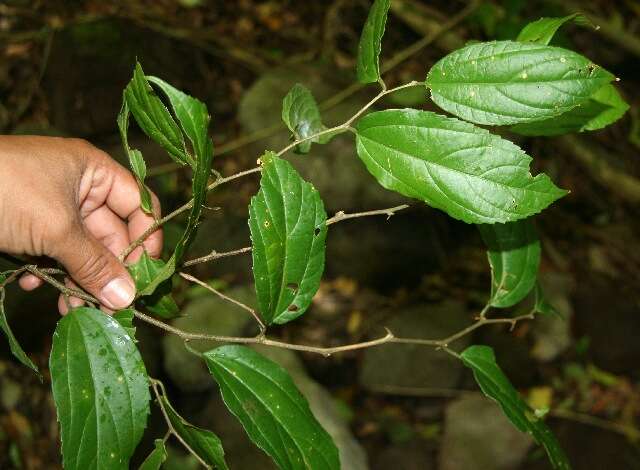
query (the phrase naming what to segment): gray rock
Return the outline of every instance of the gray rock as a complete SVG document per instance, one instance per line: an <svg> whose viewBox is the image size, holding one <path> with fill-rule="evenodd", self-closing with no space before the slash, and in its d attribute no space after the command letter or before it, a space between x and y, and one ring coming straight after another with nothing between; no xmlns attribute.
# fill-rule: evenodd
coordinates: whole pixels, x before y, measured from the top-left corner
<svg viewBox="0 0 640 470"><path fill-rule="evenodd" d="M213 295L207 295L195 299L183 310L184 316L173 321L173 325L181 329L194 332L234 336L242 335L253 320L248 313L236 306ZM164 369L178 387L185 391L200 391L209 389L215 385L205 364L186 349L181 339L175 335L168 335L163 338L164 362ZM252 289L242 286L225 291L228 295L250 305L255 304L255 295ZM196 350L205 351L219 345L208 341L193 341L188 344Z"/></svg>
<svg viewBox="0 0 640 470"><path fill-rule="evenodd" d="M2 377L2 386L0 389L0 405L6 410L13 410L20 401L22 394L22 388L18 383L7 377Z"/></svg>
<svg viewBox="0 0 640 470"><path fill-rule="evenodd" d="M304 178L312 182L321 194L327 211L331 213L340 210L351 211L364 208L374 208L397 205L405 199L395 193L383 189L367 171L357 157L352 133L345 133L326 145L314 145L308 155L289 156L289 160L300 172ZM281 114L282 100L292 86L297 83L301 83L311 89L318 103L340 90L338 86L332 86L327 79L333 72L315 65L303 69L284 67L272 70L261 77L244 95L239 108L239 120L247 133L252 133L281 123ZM356 95L337 106L322 113L324 125L331 126L340 124L350 117L368 101L368 96ZM278 150L289 144L289 133L284 131L274 136L260 141L252 148L257 157L267 150Z"/></svg>
<svg viewBox="0 0 640 470"><path fill-rule="evenodd" d="M518 468L533 443L533 439L528 435L519 431L510 423L496 403L478 394L469 394L452 402L447 408L445 415L445 426L439 458L439 470L467 470L471 469L494 470L508 470Z"/></svg>
<svg viewBox="0 0 640 470"><path fill-rule="evenodd" d="M572 278L561 273L548 272L542 274L539 278L547 301L556 309L560 316L554 315L538 315L532 324L534 343L531 353L536 359L545 362L552 361L571 346L571 319L573 315L573 311L569 297L574 283Z"/></svg>
<svg viewBox="0 0 640 470"><path fill-rule="evenodd" d="M449 355L426 346L414 345L392 344L366 350L360 378L362 385L368 389L380 392L391 391L401 388L454 388L459 381L463 367L462 363ZM447 301L437 305L420 304L399 312L385 325L397 336L427 339L441 339L460 330L470 323L471 317L462 304L455 301ZM461 349L469 344L469 338L465 337L451 345L456 350Z"/></svg>

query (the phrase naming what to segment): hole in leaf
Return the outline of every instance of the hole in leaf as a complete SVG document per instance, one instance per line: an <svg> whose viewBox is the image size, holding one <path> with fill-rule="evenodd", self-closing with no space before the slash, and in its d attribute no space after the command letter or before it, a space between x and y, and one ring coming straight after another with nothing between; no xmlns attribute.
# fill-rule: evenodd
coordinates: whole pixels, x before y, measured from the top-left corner
<svg viewBox="0 0 640 470"><path fill-rule="evenodd" d="M293 304L291 304L288 308L287 310L291 312L295 312L299 310L299 307L297 305Z"/></svg>
<svg viewBox="0 0 640 470"><path fill-rule="evenodd" d="M314 232L316 237L317 236L320 234L321 230L319 227L316 227Z"/></svg>
<svg viewBox="0 0 640 470"><path fill-rule="evenodd" d="M294 293L298 293L297 292L299 288L299 286L297 283L291 282L292 283L288 283L286 287L294 291Z"/></svg>

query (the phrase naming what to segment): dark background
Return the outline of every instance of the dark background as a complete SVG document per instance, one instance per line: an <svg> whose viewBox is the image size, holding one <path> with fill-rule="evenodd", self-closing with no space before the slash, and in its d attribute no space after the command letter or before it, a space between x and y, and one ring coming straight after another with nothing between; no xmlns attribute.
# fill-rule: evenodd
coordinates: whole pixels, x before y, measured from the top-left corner
<svg viewBox="0 0 640 470"><path fill-rule="evenodd" d="M552 43L577 50L620 77L619 88L632 107L623 119L606 130L558 138L524 138L496 130L515 141L534 157L533 170L547 172L559 186L572 192L536 218L543 248L540 281L565 320L549 317L518 324L512 332L505 326L486 327L458 344L481 343L493 345L502 368L533 405L552 407L548 420L577 469L640 469L639 429L640 399L640 256L638 237L640 230L640 117L637 112L640 59L640 3L633 1L480 1L460 22L384 77L389 85L424 79L432 63L469 40L512 39L529 20L583 11L600 29L570 24L562 28ZM358 38L370 4L367 0L293 1L218 0L46 1L0 1L0 131L83 137L123 161L115 120L136 57L145 69L206 102L212 115L211 131L217 150L213 167L226 176L253 166L264 149L282 149L289 136L281 129L260 140L260 130L280 124L280 100L296 81L308 85L321 102L353 83ZM287 365L325 423L340 436L344 469L548 469L544 452L511 427L494 404L480 397L470 375L445 355L428 349L396 345L330 357L271 352ZM311 309L300 321L272 333L292 342L331 346L379 337L385 324L400 334L433 339L445 336L470 323L488 298L490 275L484 248L476 229L411 200L411 208L390 219L366 218L330 227L324 281ZM47 288L32 296L10 289L6 308L15 333L46 375L43 384L13 360L4 344L0 345L0 468L60 468L58 433L46 363L57 316L54 292ZM270 469L273 464L251 444L220 402L214 383L179 342L141 325L138 335L149 373L167 383L173 403L188 419L221 435L232 469ZM350 135L302 156L288 158L322 194L328 214L384 208L406 200L379 187L358 162ZM246 205L257 187L257 177L249 176L213 193L191 256L249 245ZM441 26L469 5L459 0L440 1L394 0L383 44L383 62ZM185 317L177 321L184 328L226 334L250 334L253 328L243 312L183 283L174 283ZM165 213L189 199L189 174L166 165L170 160L134 127L130 142L142 151L153 174L148 183L161 197ZM201 279L211 280L231 295L252 303L250 257L244 255L191 269ZM326 124L339 124L375 94L374 86L360 91L323 113ZM434 109L420 89L386 99L385 106ZM155 407L136 462L167 429ZM197 468L175 442L167 468ZM165 229L168 246L177 237L184 221L174 220Z"/></svg>

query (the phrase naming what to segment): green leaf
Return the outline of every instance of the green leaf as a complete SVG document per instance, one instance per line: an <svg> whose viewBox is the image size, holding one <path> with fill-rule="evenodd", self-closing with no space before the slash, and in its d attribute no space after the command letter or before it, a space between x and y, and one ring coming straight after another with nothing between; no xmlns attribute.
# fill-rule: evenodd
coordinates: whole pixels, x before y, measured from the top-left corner
<svg viewBox="0 0 640 470"><path fill-rule="evenodd" d="M63 461L65 470L108 469L128 469L130 459L144 432L149 412L149 398L148 379L144 364L132 339L117 321L95 308L75 308L59 321L54 335L50 360L53 394L61 427Z"/></svg>
<svg viewBox="0 0 640 470"><path fill-rule="evenodd" d="M541 253L540 243L534 226L530 218L506 224L477 225L488 249L488 257L492 273L492 289L490 305L501 308L511 307L525 298L533 288L536 283Z"/></svg>
<svg viewBox="0 0 640 470"><path fill-rule="evenodd" d="M155 447L154 449L139 467L139 470L159 470L167 458L167 453L163 439L156 439L154 442Z"/></svg>
<svg viewBox="0 0 640 470"><path fill-rule="evenodd" d="M534 312L539 313L545 315L555 315L561 318L564 318L562 314L548 301L541 286L539 282L536 281L534 291Z"/></svg>
<svg viewBox="0 0 640 470"><path fill-rule="evenodd" d="M608 84L599 90L585 103L557 117L538 122L518 124L511 127L511 131L528 136L553 136L576 132L592 131L601 129L619 120L629 109L629 104L625 102L616 89L612 84Z"/></svg>
<svg viewBox="0 0 640 470"><path fill-rule="evenodd" d="M213 144L208 137L204 143L204 147L202 153L196 153L196 160L192 178L192 187L193 203L188 218L186 228L176 246L173 254L164 266L156 274L156 275L146 287L138 292L139 297L153 294L158 286L168 279L174 274L176 267L181 261L184 254L193 239L197 230L202 209L206 201L208 181L211 170L213 155Z"/></svg>
<svg viewBox="0 0 640 470"><path fill-rule="evenodd" d="M170 280L166 280L157 286L152 294L141 299L140 302L151 312L160 317L168 319L176 317L179 313L179 309L171 294L172 288ZM134 280L137 293L145 292L148 287L158 276L162 272L166 265L164 261L157 259L152 259L145 250L139 260L135 263L128 266L129 272Z"/></svg>
<svg viewBox="0 0 640 470"><path fill-rule="evenodd" d="M219 384L224 402L229 409L239 420L253 442L273 458L278 468L295 470L299 469L332 470L340 468L338 451L331 438L314 417L305 398L299 392L288 373L280 366L253 350L243 346L231 345L220 347L204 353L204 357L213 376Z"/></svg>
<svg viewBox="0 0 640 470"><path fill-rule="evenodd" d="M548 45L551 40L559 28L568 21L574 20L578 23L588 23L588 21L583 15L576 13L563 17L544 17L528 24L521 30L516 40L522 42L531 42L544 45Z"/></svg>
<svg viewBox="0 0 640 470"><path fill-rule="evenodd" d="M362 83L370 83L378 81L380 77L379 57L381 52L381 41L385 31L385 27L390 6L390 0L375 0L369 12L368 17L362 31L358 48L357 65L357 74L358 80Z"/></svg>
<svg viewBox="0 0 640 470"><path fill-rule="evenodd" d="M220 470L228 470L224 455L224 450L220 439L212 432L192 425L179 415L171 405L165 396L161 397L163 406L171 423L175 430L195 453L203 460L209 464Z"/></svg>
<svg viewBox="0 0 640 470"><path fill-rule="evenodd" d="M125 153L129 159L130 165L135 176L139 187L141 202L141 207L144 212L149 214L153 214L153 208L152 199L149 191L144 182L146 175L146 164L140 151L129 147L128 140L129 111L126 99L123 94L123 100L121 109L118 116L117 121Z"/></svg>
<svg viewBox="0 0 640 470"><path fill-rule="evenodd" d="M424 201L431 206L443 210L453 217L469 223L502 223L528 217L540 211L567 193L557 188L546 175L540 174L533 178L529 171L530 157L514 144L471 124L430 112L406 109L374 112L361 119L356 125L358 155L369 171L383 187Z"/></svg>
<svg viewBox="0 0 640 470"><path fill-rule="evenodd" d="M4 333L8 341L11 352L21 363L34 371L42 381L42 376L38 368L27 355L14 335L8 323L4 306L5 292L4 287L0 287L0 328ZM8 276L0 273L0 285L3 285Z"/></svg>
<svg viewBox="0 0 640 470"><path fill-rule="evenodd" d="M133 323L134 313L133 309L130 308L117 311L113 314L113 318L120 324L129 336L134 342L137 342L135 337L136 333L136 329Z"/></svg>
<svg viewBox="0 0 640 470"><path fill-rule="evenodd" d="M595 92L614 79L613 75L575 52L557 47L510 41L497 41L472 44L455 51L438 61L429 72L425 84L432 90L432 100L443 109L457 116L474 123L490 125L505 125L543 120L560 115L585 102Z"/></svg>
<svg viewBox="0 0 640 470"><path fill-rule="evenodd" d="M283 100L282 119L292 133L295 140L307 138L326 129L322 122L319 109L315 100L310 90L303 85L298 83L292 87ZM296 151L300 153L308 153L311 147L312 142L321 143L325 143L329 140L324 135L301 143L297 146Z"/></svg>
<svg viewBox="0 0 640 470"><path fill-rule="evenodd" d="M196 155L201 155L207 152L207 147L209 139L208 134L208 130L210 118L206 105L199 100L188 95L179 90L157 77L152 76L148 76L147 79L162 90L169 99L175 114L180 123L183 130L190 140Z"/></svg>
<svg viewBox="0 0 640 470"><path fill-rule="evenodd" d="M164 148L175 162L184 165L189 164L193 165L193 159L186 151L182 132L161 100L156 96L148 82L139 63L136 63L133 78L125 89L124 94L127 105L141 129L151 138Z"/></svg>
<svg viewBox="0 0 640 470"><path fill-rule="evenodd" d="M290 164L268 152L262 158L263 166L259 192L252 198L249 210L249 223L252 241L253 271L261 315L267 324L275 323L282 324L297 318L306 311L319 287L325 261L326 213L320 196L310 183L304 181Z"/></svg>
<svg viewBox="0 0 640 470"><path fill-rule="evenodd" d="M516 428L531 435L540 444L545 448L551 464L554 469L571 469L570 465L555 436L542 420L536 416L535 411L531 409L521 397L497 364L493 350L487 346L473 345L462 352L461 359L466 366L472 369L476 381L485 395L494 400L500 405L503 411Z"/></svg>

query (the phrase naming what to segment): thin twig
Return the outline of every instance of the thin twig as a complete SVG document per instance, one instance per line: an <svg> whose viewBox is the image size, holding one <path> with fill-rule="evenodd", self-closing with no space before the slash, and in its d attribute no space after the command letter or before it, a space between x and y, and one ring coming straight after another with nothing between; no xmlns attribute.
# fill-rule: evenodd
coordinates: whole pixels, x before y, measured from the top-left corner
<svg viewBox="0 0 640 470"><path fill-rule="evenodd" d="M245 247L242 248L225 252L218 252L214 250L209 254L204 256L187 261L182 264L183 267L187 267L198 264L213 261L221 258L233 256L251 252L253 247Z"/></svg>
<svg viewBox="0 0 640 470"><path fill-rule="evenodd" d="M509 324L513 326L520 321L533 318L533 314L529 314L511 318L486 319L479 319L471 325L443 339L425 339L396 337L389 329L385 328L386 334L374 340L332 347L322 347L289 343L269 338L262 334L252 337L238 337L188 332L175 327L140 312L134 310L134 315L138 318L170 333L174 334L187 341L198 340L230 343L249 344L258 344L286 349L319 354L327 357L337 353L358 350L392 343L421 345L433 347L458 357L457 353L449 348L452 343L467 335L486 324Z"/></svg>
<svg viewBox="0 0 640 470"><path fill-rule="evenodd" d="M247 305L233 298L228 296L221 292L199 279L189 274L180 271L179 275L183 278L187 280L195 283L208 290L223 299L243 309L251 314L258 324L261 334L264 334L266 327L260 317L254 309Z"/></svg>
<svg viewBox="0 0 640 470"><path fill-rule="evenodd" d="M382 215L386 215L388 219L393 216L397 212L406 209L411 206L404 204L402 205L386 209L375 210L355 213L346 213L342 211L337 212L334 216L326 221L326 226L345 220L355 218L371 216Z"/></svg>
<svg viewBox="0 0 640 470"><path fill-rule="evenodd" d="M207 469L213 468L195 452L175 429L168 415L163 402L163 398L166 397L166 391L163 384L159 381L150 377L149 378L152 390L156 396L157 401L167 425L170 433L175 436L178 441L184 446L186 450L190 453ZM158 388L161 388L162 393L158 392Z"/></svg>
<svg viewBox="0 0 640 470"><path fill-rule="evenodd" d="M134 249L143 244L146 239L168 221L190 209L193 204L193 197L191 200L169 214L156 221L137 239L130 244L119 256L120 261L122 261L133 252ZM210 191L219 186L239 178L262 171L260 166L247 170L243 171L227 177L219 178L207 186L207 191Z"/></svg>
<svg viewBox="0 0 640 470"><path fill-rule="evenodd" d="M268 338L264 333L265 326L259 318L254 310L238 301L222 294L198 279L185 273L179 273L182 277L198 284L212 291L223 298L243 308L251 313L261 326L259 335L251 337L241 337L189 332L168 324L134 309L134 315L140 320L176 335L186 341L199 340L228 343L249 344L257 344L299 351L319 354L327 357L333 354L372 347L390 343L423 345L437 348L457 357L459 357L458 353L448 348L452 343L469 334L482 326L490 324L510 324L512 330L518 322L535 318L534 312L510 318L501 318L491 319L479 316L476 322L461 330L442 339L426 339L397 337L387 328L384 336L368 341L332 347L322 347L289 343ZM39 277L60 290L63 294L77 297L92 303L100 303L94 297L81 291L69 288L43 272L33 265L27 265L23 269ZM17 275L18 269L12 275Z"/></svg>
<svg viewBox="0 0 640 470"><path fill-rule="evenodd" d="M410 45L385 62L381 68L381 73L386 73L416 54L439 38L442 34L456 26L476 10L479 5L479 1L475 0L448 21L442 24L439 29ZM220 156L237 150L245 146L270 137L285 129L283 124L279 123L259 130L250 134L242 136L222 144L216 148L216 156ZM343 89L319 104L320 109L324 111L331 109L343 102L356 93L366 88L367 84L355 82ZM149 169L147 176L152 177L178 170L184 167L175 163L168 163Z"/></svg>
<svg viewBox="0 0 640 470"><path fill-rule="evenodd" d="M4 289L5 287L6 286L14 281L23 273L27 270L27 266L23 266L15 270L11 271L11 273L4 281L0 282L0 289Z"/></svg>
<svg viewBox="0 0 640 470"><path fill-rule="evenodd" d="M346 213L342 211L337 212L333 217L326 220L326 225L328 226L338 222L354 218L381 215L385 215L389 218L399 211L411 206L404 204L396 207L381 209L355 213ZM181 266L186 267L217 260L221 258L234 256L251 252L253 247L244 247L242 248L225 252L218 252L213 250L210 254L184 262Z"/></svg>
<svg viewBox="0 0 640 470"><path fill-rule="evenodd" d="M306 137L296 140L278 152L277 151L277 156L281 156L296 147L300 144L305 142L314 140L324 135L342 132L350 130L351 124L382 98L387 95L410 87L420 86L424 83L416 81L411 81L411 82L389 89L382 89L379 93L360 109L350 118L342 124L322 131Z"/></svg>
<svg viewBox="0 0 640 470"><path fill-rule="evenodd" d="M640 430L633 426L607 420L587 414L563 409L553 409L548 413L554 417L576 422L624 435L626 437L631 440L637 441L640 437Z"/></svg>
<svg viewBox="0 0 640 470"><path fill-rule="evenodd" d="M92 304L100 304L99 300L83 291L67 287L62 283L58 281L50 275L45 272L34 265L29 265L25 266L26 271L27 271L53 286L66 296L72 296L86 301Z"/></svg>

